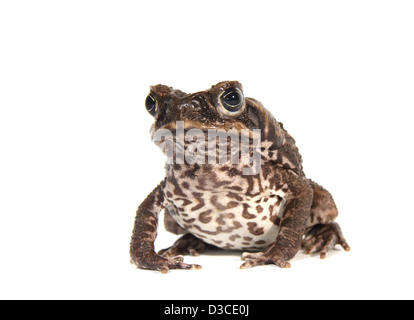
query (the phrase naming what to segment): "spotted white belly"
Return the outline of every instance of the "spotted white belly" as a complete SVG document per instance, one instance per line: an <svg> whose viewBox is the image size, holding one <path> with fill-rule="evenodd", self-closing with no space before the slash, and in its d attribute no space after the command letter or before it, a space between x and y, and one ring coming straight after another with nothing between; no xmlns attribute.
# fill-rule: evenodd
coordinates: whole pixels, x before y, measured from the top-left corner
<svg viewBox="0 0 414 320"><path fill-rule="evenodd" d="M279 224L283 210L285 200L285 193L281 191L272 191L272 193L250 197L231 192L204 192L202 193L193 192L191 197L181 198L177 196L174 200L174 204L178 210L177 214L171 215L179 225L191 233L209 243L221 248L240 250L260 250L270 245L275 240L279 230Z"/></svg>

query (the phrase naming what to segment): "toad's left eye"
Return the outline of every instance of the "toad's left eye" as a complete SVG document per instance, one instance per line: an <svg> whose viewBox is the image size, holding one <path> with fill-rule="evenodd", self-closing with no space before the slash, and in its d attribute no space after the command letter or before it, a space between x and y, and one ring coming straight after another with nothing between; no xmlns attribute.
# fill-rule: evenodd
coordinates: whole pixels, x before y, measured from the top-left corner
<svg viewBox="0 0 414 320"><path fill-rule="evenodd" d="M225 90L220 97L220 102L224 109L231 113L239 111L242 108L243 104L243 95L241 91L237 88L230 88L226 90Z"/></svg>
<svg viewBox="0 0 414 320"><path fill-rule="evenodd" d="M149 94L146 99L145 103L147 111L153 116L155 116L157 106L157 102L152 94Z"/></svg>

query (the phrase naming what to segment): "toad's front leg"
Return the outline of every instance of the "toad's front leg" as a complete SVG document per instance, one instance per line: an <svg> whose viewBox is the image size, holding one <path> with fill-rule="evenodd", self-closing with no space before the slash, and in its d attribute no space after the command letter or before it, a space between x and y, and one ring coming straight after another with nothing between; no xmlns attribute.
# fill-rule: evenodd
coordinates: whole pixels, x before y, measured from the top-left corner
<svg viewBox="0 0 414 320"><path fill-rule="evenodd" d="M158 216L160 212L165 206L165 201L164 194L162 190L162 182L158 187L153 190L138 208L135 221L132 238L131 237L130 250L131 262L135 264L137 267L145 269L157 270L166 273L170 269L200 269L200 265L189 264L183 263L183 256L179 256L164 258L154 252L154 242L157 234L158 220Z"/></svg>
<svg viewBox="0 0 414 320"><path fill-rule="evenodd" d="M305 223L309 215L313 197L313 191L307 180L287 171L285 176L289 188L289 192L284 210L282 219L279 226L279 232L275 242L264 252L252 253L247 252L242 254L242 260L248 260L239 268L244 269L256 266L268 264L274 264L280 267L289 268L290 266L289 260L294 257L301 247L302 240L305 230Z"/></svg>

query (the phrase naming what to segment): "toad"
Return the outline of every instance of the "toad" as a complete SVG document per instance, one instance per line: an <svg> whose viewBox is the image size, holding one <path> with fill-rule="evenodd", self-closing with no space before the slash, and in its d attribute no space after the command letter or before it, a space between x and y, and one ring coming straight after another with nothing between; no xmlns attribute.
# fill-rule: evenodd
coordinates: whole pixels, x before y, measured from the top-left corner
<svg viewBox="0 0 414 320"><path fill-rule="evenodd" d="M291 267L289 262L303 246L308 254L319 252L321 259L338 244L347 251L351 250L335 220L339 214L332 195L320 185L306 177L302 167L302 159L294 140L286 130L260 102L252 98L244 97L242 86L238 81L225 81L214 85L208 90L190 94L162 85L152 86L145 102L146 109L155 118L151 130L152 140L167 154L166 176L138 207L130 245L131 262L139 268L157 270L165 273L171 269L201 269L198 264L188 264L183 261L183 255L197 255L207 249L217 248L242 251L242 269L269 264L284 268ZM167 231L183 235L170 247L155 253L154 242L156 238L160 213L164 209L164 224Z"/></svg>

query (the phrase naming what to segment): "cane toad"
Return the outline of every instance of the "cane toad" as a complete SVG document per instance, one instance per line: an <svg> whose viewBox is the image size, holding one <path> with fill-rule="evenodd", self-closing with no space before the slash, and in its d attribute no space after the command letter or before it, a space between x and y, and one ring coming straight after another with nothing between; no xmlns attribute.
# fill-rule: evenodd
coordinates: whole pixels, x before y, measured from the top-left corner
<svg viewBox="0 0 414 320"><path fill-rule="evenodd" d="M131 261L139 268L158 270L164 273L171 269L200 269L199 265L183 263L183 254L197 255L210 247L232 250L243 250L241 269L267 264L274 264L280 267L290 267L289 260L294 257L302 245L308 253L320 252L320 257L324 258L329 250L339 243L346 251L350 250L338 224L333 221L339 213L331 195L326 189L306 177L302 167L302 159L294 140L283 127L259 101L244 96L241 83L234 81L225 81L214 85L208 90L190 94L162 85L152 86L146 100L146 110L156 119L150 131L154 141L166 154L167 137L171 143L172 148L167 158L165 179L151 192L138 208L130 248ZM184 234L172 246L156 253L154 247L158 224L158 216L164 208L164 224L167 230L176 234ZM200 158L186 157L190 148L194 152L194 141L215 155L221 147L225 155L236 155L235 159L207 159L207 155L199 151ZM253 164L240 161L241 150L231 148L238 147L240 142L248 141L247 156L251 159L254 152L259 153L256 163L256 171L244 171ZM213 129L229 135L223 141L213 135L213 140L208 138ZM230 135L240 136L240 141L233 145ZM259 144L258 148L251 145L255 137ZM156 138L158 132L163 132L163 139ZM217 149L208 149L218 142Z"/></svg>

